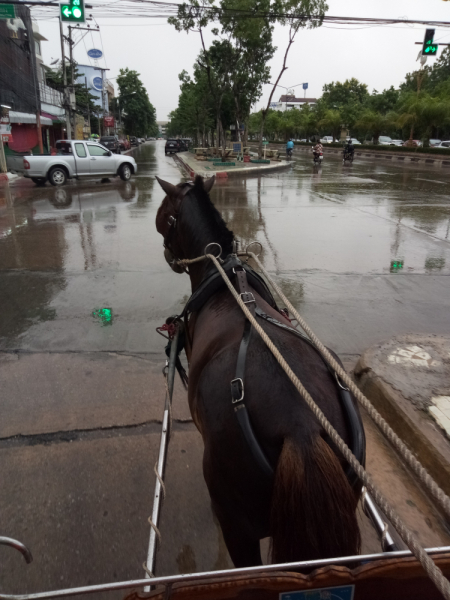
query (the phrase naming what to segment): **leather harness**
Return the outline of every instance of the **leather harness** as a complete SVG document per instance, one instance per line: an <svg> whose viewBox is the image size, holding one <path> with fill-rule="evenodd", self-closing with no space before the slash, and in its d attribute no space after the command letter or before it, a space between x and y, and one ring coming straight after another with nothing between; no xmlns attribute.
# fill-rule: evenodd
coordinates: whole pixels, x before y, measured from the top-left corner
<svg viewBox="0 0 450 600"><path fill-rule="evenodd" d="M235 376L231 383L231 403L241 430L251 453L262 474L268 479L273 480L274 470L259 443L253 429L245 403L245 372L246 358L252 331L250 320L246 319L237 358ZM297 336L317 350L310 339L295 329L291 328L263 312L257 305L253 290L266 301L269 305L282 314L264 280L249 265L242 263L236 254L230 254L223 263L222 267L230 279L234 278L238 292L252 314ZM336 379L343 411L345 415L350 437L349 447L361 465L365 466L365 435L359 415L354 406L349 390L343 386L333 369L319 354L331 373ZM167 323L184 318L186 322L189 314L200 310L213 294L226 287L221 275L213 265L205 274L201 283L189 299L181 314L167 319ZM173 254L169 238L176 227L176 219L181 207L181 203L176 215L168 218L169 229L164 237L164 246ZM358 476L348 464L345 472L351 487L355 486L359 480ZM192 188L189 182L181 192L182 200ZM181 352L183 345L179 343L177 354Z"/></svg>

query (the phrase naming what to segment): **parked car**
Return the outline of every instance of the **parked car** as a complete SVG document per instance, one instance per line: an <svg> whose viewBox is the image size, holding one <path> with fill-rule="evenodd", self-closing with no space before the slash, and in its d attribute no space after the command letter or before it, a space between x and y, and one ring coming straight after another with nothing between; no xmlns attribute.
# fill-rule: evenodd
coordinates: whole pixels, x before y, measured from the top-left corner
<svg viewBox="0 0 450 600"><path fill-rule="evenodd" d="M139 143L138 138L137 138L134 136L130 136L130 145L133 146L139 146Z"/></svg>
<svg viewBox="0 0 450 600"><path fill-rule="evenodd" d="M322 144L327 143L332 143L333 141L333 137L331 136L324 136L320 141Z"/></svg>
<svg viewBox="0 0 450 600"><path fill-rule="evenodd" d="M137 166L134 158L115 154L111 151L97 142L81 140L61 140L56 142L57 155L28 155L23 157L23 175L39 185L45 184L47 180L54 186L64 185L68 179L75 179L91 177L102 177L120 176L122 180L127 181L137 172Z"/></svg>
<svg viewBox="0 0 450 600"><path fill-rule="evenodd" d="M450 148L450 141L441 141L441 143L436 147L443 148Z"/></svg>
<svg viewBox="0 0 450 600"><path fill-rule="evenodd" d="M121 144L119 139L117 135L114 135L110 136L104 136L100 138L99 143L106 147L109 150L114 153L119 154L121 153Z"/></svg>
<svg viewBox="0 0 450 600"><path fill-rule="evenodd" d="M430 138L429 143L431 147L436 147L440 145L441 144L441 140L437 139L431 139Z"/></svg>
<svg viewBox="0 0 450 600"><path fill-rule="evenodd" d="M165 154L171 154L180 151L180 140L176 139L169 139L166 141L165 148Z"/></svg>
<svg viewBox="0 0 450 600"><path fill-rule="evenodd" d="M403 140L391 140L390 146L403 146Z"/></svg>
<svg viewBox="0 0 450 600"><path fill-rule="evenodd" d="M126 150L128 150L132 147L131 146L129 139L125 137L121 138L119 138L120 143L122 152L123 151Z"/></svg>
<svg viewBox="0 0 450 600"><path fill-rule="evenodd" d="M355 138L351 138L351 141L353 145L361 145L361 142Z"/></svg>
<svg viewBox="0 0 450 600"><path fill-rule="evenodd" d="M391 145L393 140L388 136L379 136L378 141L379 145Z"/></svg>

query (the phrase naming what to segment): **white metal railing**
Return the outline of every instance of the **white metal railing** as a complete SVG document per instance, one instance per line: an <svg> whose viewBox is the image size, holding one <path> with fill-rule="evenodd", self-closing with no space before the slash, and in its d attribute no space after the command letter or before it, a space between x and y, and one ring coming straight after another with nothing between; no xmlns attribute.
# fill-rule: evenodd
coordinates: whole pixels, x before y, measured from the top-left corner
<svg viewBox="0 0 450 600"><path fill-rule="evenodd" d="M44 83L40 82L39 87L41 102L49 104L60 107L64 106L63 105L63 94L57 90L50 87Z"/></svg>

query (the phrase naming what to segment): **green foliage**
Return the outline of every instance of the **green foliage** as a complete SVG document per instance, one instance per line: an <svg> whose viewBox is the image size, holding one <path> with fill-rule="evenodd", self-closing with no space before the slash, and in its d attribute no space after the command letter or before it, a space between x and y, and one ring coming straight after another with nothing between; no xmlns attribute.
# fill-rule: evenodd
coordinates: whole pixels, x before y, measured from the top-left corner
<svg viewBox="0 0 450 600"><path fill-rule="evenodd" d="M363 104L367 99L369 95L367 85L359 82L357 79L353 78L343 83L339 82L327 84L323 87L323 92L322 100L328 108L337 108L352 103Z"/></svg>
<svg viewBox="0 0 450 600"><path fill-rule="evenodd" d="M129 135L140 136L146 135L156 136L158 132L158 128L156 124L156 111L149 99L147 91L140 80L140 76L136 71L126 68L120 70L117 82L119 89L119 93L120 107L123 113L124 132Z"/></svg>

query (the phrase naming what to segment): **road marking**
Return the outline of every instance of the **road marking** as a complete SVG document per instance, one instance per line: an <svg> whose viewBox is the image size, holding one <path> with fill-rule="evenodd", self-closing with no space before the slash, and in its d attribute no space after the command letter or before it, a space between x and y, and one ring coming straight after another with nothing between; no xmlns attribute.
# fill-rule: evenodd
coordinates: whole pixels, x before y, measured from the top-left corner
<svg viewBox="0 0 450 600"><path fill-rule="evenodd" d="M388 362L395 364L399 364L410 367L426 367L428 368L440 365L440 361L434 360L429 353L419 346L415 345L412 345L396 349L393 353L388 356Z"/></svg>

